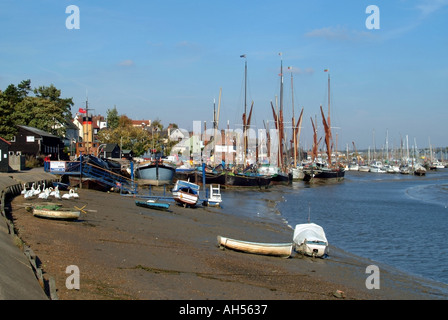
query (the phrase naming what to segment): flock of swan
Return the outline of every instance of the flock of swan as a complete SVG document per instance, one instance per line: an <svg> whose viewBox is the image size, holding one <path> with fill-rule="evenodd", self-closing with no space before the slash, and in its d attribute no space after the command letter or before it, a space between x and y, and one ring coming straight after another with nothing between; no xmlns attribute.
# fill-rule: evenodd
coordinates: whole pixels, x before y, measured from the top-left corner
<svg viewBox="0 0 448 320"><path fill-rule="evenodd" d="M79 198L78 192L77 194L74 190L75 189L70 189L68 193L61 194L57 185L53 190L53 187L49 187L45 188L45 183L43 183L43 185L42 190L40 185L39 184L36 190L34 182L29 190L26 189L26 184L24 184L24 188L21 193L22 194L24 195L24 198L31 198L36 196L40 199L48 199L49 197L53 197L57 199L66 199Z"/></svg>

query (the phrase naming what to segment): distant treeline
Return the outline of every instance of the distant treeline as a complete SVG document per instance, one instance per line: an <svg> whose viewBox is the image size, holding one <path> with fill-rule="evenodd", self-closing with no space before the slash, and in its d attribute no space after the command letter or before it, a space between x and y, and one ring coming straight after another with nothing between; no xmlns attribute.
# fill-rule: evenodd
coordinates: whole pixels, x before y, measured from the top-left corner
<svg viewBox="0 0 448 320"><path fill-rule="evenodd" d="M17 131L17 125L24 125L34 127L58 136L64 136L66 128L65 124L72 119L71 108L74 104L72 98L61 98L61 90L57 89L52 83L50 86L42 86L32 89L30 79L21 81L18 85L10 84L4 91L0 90L0 136L5 139L10 140L14 137Z"/></svg>

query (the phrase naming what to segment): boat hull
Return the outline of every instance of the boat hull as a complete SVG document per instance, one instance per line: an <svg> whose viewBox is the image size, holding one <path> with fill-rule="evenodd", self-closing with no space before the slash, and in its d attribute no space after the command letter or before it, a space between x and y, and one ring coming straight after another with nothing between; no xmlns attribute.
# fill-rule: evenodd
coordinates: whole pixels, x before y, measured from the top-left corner
<svg viewBox="0 0 448 320"><path fill-rule="evenodd" d="M219 184L215 185L211 184L213 185L210 185L210 194L208 199L203 202L203 205L207 206L218 207L219 207L222 201L220 190L220 186Z"/></svg>
<svg viewBox="0 0 448 320"><path fill-rule="evenodd" d="M138 206L147 208L151 209L160 210L165 210L169 209L170 204L166 203L150 202L140 201L136 200L135 203Z"/></svg>
<svg viewBox="0 0 448 320"><path fill-rule="evenodd" d="M220 236L217 237L219 247L231 249L237 251L254 254L274 256L288 258L291 256L293 248L293 243L264 243L243 241Z"/></svg>
<svg viewBox="0 0 448 320"><path fill-rule="evenodd" d="M316 257L323 257L327 255L328 253L328 246L324 244L315 243L311 242L306 242L308 243L303 243L300 245L295 246L295 250L299 253L309 256Z"/></svg>
<svg viewBox="0 0 448 320"><path fill-rule="evenodd" d="M174 192L173 193L173 197L176 202L183 205L195 206L198 202L198 197L197 195L186 192L180 191L176 191Z"/></svg>
<svg viewBox="0 0 448 320"><path fill-rule="evenodd" d="M156 163L152 162L148 164L139 165L136 169L136 176L139 180L139 185L150 185L159 186L172 184L174 179L175 171L175 167L170 166L162 163Z"/></svg>
<svg viewBox="0 0 448 320"><path fill-rule="evenodd" d="M425 170L418 169L414 171L414 175L421 176L427 175L426 174L426 170Z"/></svg>
<svg viewBox="0 0 448 320"><path fill-rule="evenodd" d="M286 185L291 184L293 179L293 175L292 172L290 173L280 173L276 174L271 178L272 184L277 185Z"/></svg>
<svg viewBox="0 0 448 320"><path fill-rule="evenodd" d="M191 207L196 205L199 200L199 185L186 181L182 180L178 180L175 185L172 191L173 197L176 202L182 205Z"/></svg>
<svg viewBox="0 0 448 320"><path fill-rule="evenodd" d="M307 182L320 181L324 182L327 181L341 181L344 179L345 175L345 170L343 169L332 169L328 170L318 169L304 169L304 176L303 180Z"/></svg>
<svg viewBox="0 0 448 320"><path fill-rule="evenodd" d="M304 176L303 169L301 168L293 168L292 171L292 179L295 180L303 180Z"/></svg>
<svg viewBox="0 0 448 320"><path fill-rule="evenodd" d="M195 182L195 169L189 168L176 168L173 180L175 181L180 180L188 180L192 182Z"/></svg>
<svg viewBox="0 0 448 320"><path fill-rule="evenodd" d="M77 220L80 216L80 210L64 209L59 208L61 209L54 210L42 208L33 208L33 215L36 217L49 219L64 220Z"/></svg>
<svg viewBox="0 0 448 320"><path fill-rule="evenodd" d="M307 223L305 224L297 224L294 230L293 240L296 253L297 252L308 256L317 257L325 257L328 253L328 242L324 231L322 227L313 223Z"/></svg>
<svg viewBox="0 0 448 320"><path fill-rule="evenodd" d="M226 182L226 174L223 172L218 173L214 173L206 172L205 175L205 183L208 184L215 184L224 185ZM203 181L203 176L202 172L198 172L200 173L197 173L195 179L197 184L198 184L202 185Z"/></svg>
<svg viewBox="0 0 448 320"><path fill-rule="evenodd" d="M272 184L272 180L271 176L257 175L236 174L232 174L228 173L226 177L225 187L250 187L267 188Z"/></svg>
<svg viewBox="0 0 448 320"><path fill-rule="evenodd" d="M109 191L111 190L111 186L99 180L92 178L88 177L84 177L80 178L80 176L69 176L69 181L70 187L81 187L87 189L95 190L100 191Z"/></svg>
<svg viewBox="0 0 448 320"><path fill-rule="evenodd" d="M205 201L204 200L204 205L211 207L220 207L222 200L217 200L209 199Z"/></svg>

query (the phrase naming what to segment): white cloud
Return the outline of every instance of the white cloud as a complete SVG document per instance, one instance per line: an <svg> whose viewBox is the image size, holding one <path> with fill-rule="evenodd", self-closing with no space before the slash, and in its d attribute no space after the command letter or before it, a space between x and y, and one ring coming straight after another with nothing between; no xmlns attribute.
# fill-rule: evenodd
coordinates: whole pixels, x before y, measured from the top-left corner
<svg viewBox="0 0 448 320"><path fill-rule="evenodd" d="M448 5L448 0L424 0L422 4L416 6L421 12L424 17L425 17L435 12Z"/></svg>
<svg viewBox="0 0 448 320"><path fill-rule="evenodd" d="M132 66L134 65L134 61L129 59L128 60L124 60L119 63L120 66L126 66L124 67Z"/></svg>
<svg viewBox="0 0 448 320"><path fill-rule="evenodd" d="M365 31L361 32L361 31L352 30L339 26L335 27L325 27L318 29L313 30L305 34L306 37L312 37L323 38L327 40L340 41L358 41L364 39L371 39L373 34Z"/></svg>

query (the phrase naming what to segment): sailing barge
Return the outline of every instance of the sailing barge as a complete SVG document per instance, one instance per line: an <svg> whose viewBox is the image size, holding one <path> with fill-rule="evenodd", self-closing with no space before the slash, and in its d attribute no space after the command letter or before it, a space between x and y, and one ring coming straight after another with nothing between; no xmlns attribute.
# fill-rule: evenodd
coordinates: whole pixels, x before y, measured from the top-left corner
<svg viewBox="0 0 448 320"><path fill-rule="evenodd" d="M345 169L343 166L339 166L337 159L335 164L333 164L332 159L333 146L330 116L330 77L328 74L328 116L326 120L322 107L320 106L322 121L325 132L325 141L327 153L327 162L317 162L316 160L319 141L317 141L317 132L311 118L313 129L313 149L312 154L313 160L311 164L303 169L303 173L304 175L303 180L307 182L328 181L340 181L344 179L345 175Z"/></svg>

